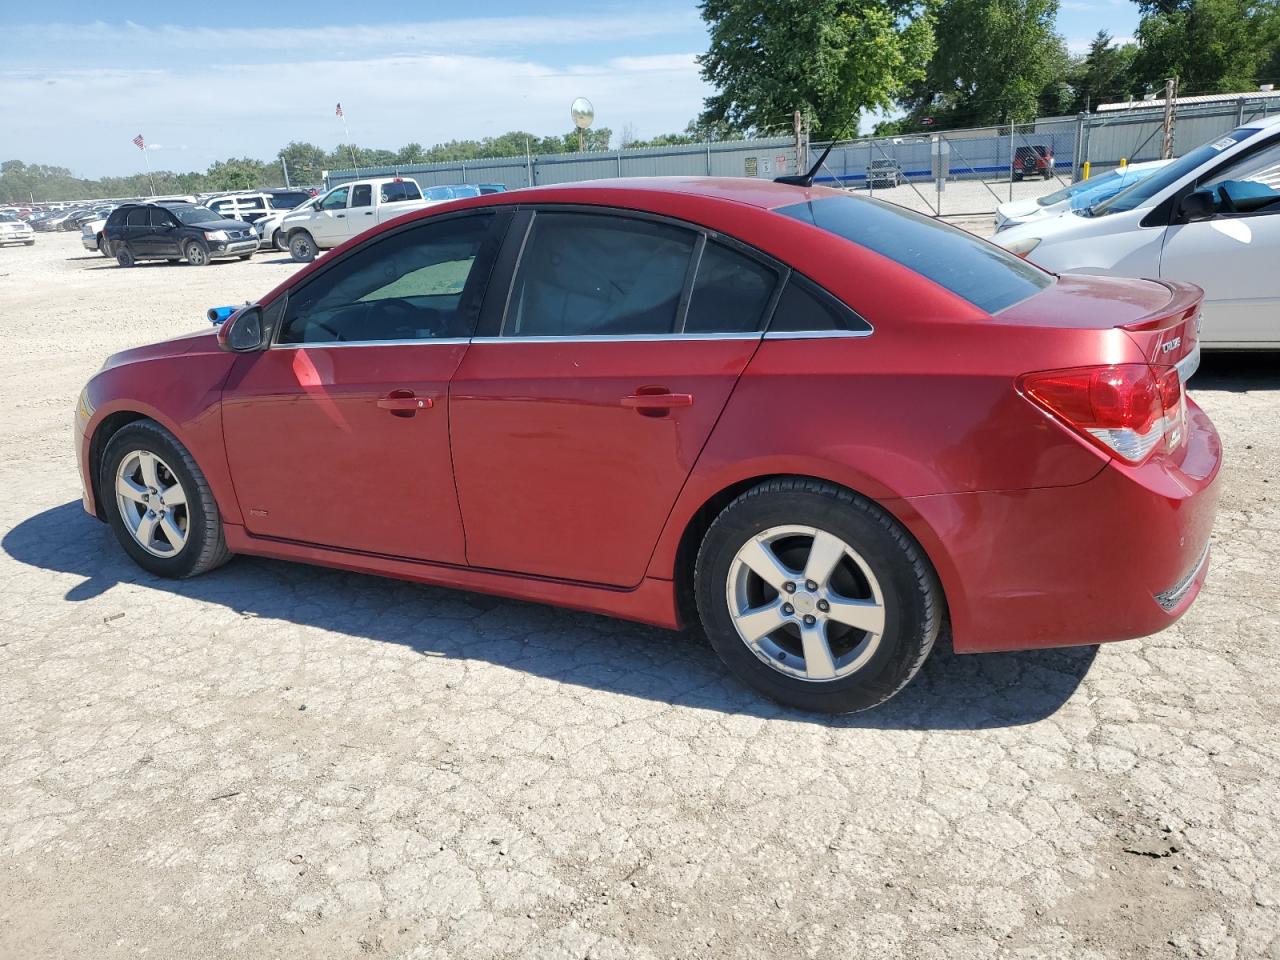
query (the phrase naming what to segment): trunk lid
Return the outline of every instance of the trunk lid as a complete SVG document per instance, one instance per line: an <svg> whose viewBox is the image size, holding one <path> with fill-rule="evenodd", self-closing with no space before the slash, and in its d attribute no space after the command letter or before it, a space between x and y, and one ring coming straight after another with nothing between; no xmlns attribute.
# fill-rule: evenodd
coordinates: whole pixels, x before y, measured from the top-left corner
<svg viewBox="0 0 1280 960"><path fill-rule="evenodd" d="M1192 284L1170 281L1139 280L1083 275L1063 275L1043 291L1000 312L995 318L998 322L1067 329L1121 329L1137 346L1148 363L1157 367L1176 366L1184 384L1198 366L1200 353L1199 332L1202 291Z"/></svg>

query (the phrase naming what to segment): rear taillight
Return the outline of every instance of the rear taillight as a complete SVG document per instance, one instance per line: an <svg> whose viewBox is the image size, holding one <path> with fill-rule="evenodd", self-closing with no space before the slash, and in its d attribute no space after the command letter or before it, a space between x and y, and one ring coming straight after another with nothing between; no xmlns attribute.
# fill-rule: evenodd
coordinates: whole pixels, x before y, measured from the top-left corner
<svg viewBox="0 0 1280 960"><path fill-rule="evenodd" d="M1076 368L1023 375L1018 384L1023 395L1108 453L1132 464L1142 463L1158 450L1174 451L1185 436L1185 395L1176 367L1153 368L1145 364L1120 364Z"/></svg>

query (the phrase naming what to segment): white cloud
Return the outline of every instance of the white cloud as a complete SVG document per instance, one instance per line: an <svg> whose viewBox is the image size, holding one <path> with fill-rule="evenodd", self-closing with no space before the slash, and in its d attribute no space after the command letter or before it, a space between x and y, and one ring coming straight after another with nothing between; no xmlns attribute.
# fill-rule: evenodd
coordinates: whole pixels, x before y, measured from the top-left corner
<svg viewBox="0 0 1280 960"><path fill-rule="evenodd" d="M699 77L694 53L623 56L582 63L585 40L603 31L657 31L664 18L648 14L642 17L526 18L486 21L464 20L394 27L312 28L301 31L250 31L281 39L282 49L254 48L249 38L198 30L102 25L54 28L84 38L85 33L149 35L180 50L171 58L149 58L145 68L106 67L91 70L73 65L95 59L61 57L47 64L25 64L0 75L6 94L6 124L24 135L6 151L31 161L64 165L85 176L136 172L142 160L130 139L139 132L160 143L186 145L177 169L198 168L233 155L269 158L289 140L304 140L330 147L343 139L342 121L334 116L334 103L342 103L352 139L361 145L396 148L412 140L427 145L456 138L477 138L521 128L542 135L569 131L568 105L576 96L587 96L596 107L596 124L618 131L629 122L640 137L678 129L697 114L709 89ZM570 61L552 62L557 50L540 50L538 59L510 50L553 35L556 43L571 43ZM89 49L113 49L113 41L98 40ZM213 51L205 62L192 56L199 49ZM235 51L238 64L227 64L227 51ZM387 53L388 45L417 52ZM20 37L9 48L23 49ZM46 41L41 49L60 49Z"/></svg>

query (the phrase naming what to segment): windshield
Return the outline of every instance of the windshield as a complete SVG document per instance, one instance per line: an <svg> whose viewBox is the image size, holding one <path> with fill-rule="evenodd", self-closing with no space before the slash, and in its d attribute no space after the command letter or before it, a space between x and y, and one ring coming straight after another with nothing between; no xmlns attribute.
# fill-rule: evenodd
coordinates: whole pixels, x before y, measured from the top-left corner
<svg viewBox="0 0 1280 960"><path fill-rule="evenodd" d="M171 212L178 216L183 224L195 224L223 220L221 215L207 208L196 206L190 207L170 207Z"/></svg>
<svg viewBox="0 0 1280 960"><path fill-rule="evenodd" d="M869 198L837 196L780 207L776 212L800 220L894 260L989 313L995 313L1037 293L1052 283L1054 276L982 239L902 207Z"/></svg>
<svg viewBox="0 0 1280 960"><path fill-rule="evenodd" d="M1135 209L1157 194L1217 156L1224 150L1258 133L1258 128L1239 128L1210 143L1201 146L1166 166L1091 208L1089 212L1091 216L1101 216Z"/></svg>
<svg viewBox="0 0 1280 960"><path fill-rule="evenodd" d="M19 218L13 213L5 211L7 212L0 212L0 221L9 222L17 221Z"/></svg>
<svg viewBox="0 0 1280 960"><path fill-rule="evenodd" d="M1037 198L1036 202L1041 207L1053 205L1083 194L1097 190L1102 191L1119 186L1122 176L1119 171L1112 171L1101 176L1077 182L1045 196Z"/></svg>

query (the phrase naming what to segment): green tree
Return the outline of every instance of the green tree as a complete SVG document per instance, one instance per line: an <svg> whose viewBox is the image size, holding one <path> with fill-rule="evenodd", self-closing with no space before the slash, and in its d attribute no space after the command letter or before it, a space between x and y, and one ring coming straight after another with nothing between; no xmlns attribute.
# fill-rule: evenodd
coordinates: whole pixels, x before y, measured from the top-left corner
<svg viewBox="0 0 1280 960"><path fill-rule="evenodd" d="M1258 81L1274 70L1280 39L1280 4L1275 0L1155 0L1144 5L1144 13L1137 30L1138 47L1133 64L1134 80L1147 91L1161 91L1166 78L1177 76L1180 94L1228 93L1256 89Z"/></svg>
<svg viewBox="0 0 1280 960"><path fill-rule="evenodd" d="M209 167L206 176L205 185L207 189L218 190L244 190L260 188L274 185L281 177L278 168L272 173L263 161L245 157L216 162Z"/></svg>
<svg viewBox="0 0 1280 960"><path fill-rule="evenodd" d="M309 142L292 141L277 152L277 159L284 161L287 166L291 183L302 185L316 185L322 182L322 172L326 169L327 157L323 149Z"/></svg>
<svg viewBox="0 0 1280 960"><path fill-rule="evenodd" d="M706 99L702 123L725 123L739 130L766 133L791 129L793 112L800 109L809 122L814 139L856 133L859 114L866 108L887 108L909 83L921 79L934 42L930 0L703 0L700 13L710 29L710 50L699 57L702 75L718 92Z"/></svg>
<svg viewBox="0 0 1280 960"><path fill-rule="evenodd" d="M1067 68L1066 48L1054 29L1058 0L944 0L937 14L938 46L923 79L904 100L916 126L926 117L934 118L938 126L967 126L1030 121L1038 115L1043 98L1055 112L1061 112L1063 91L1053 85Z"/></svg>
<svg viewBox="0 0 1280 960"><path fill-rule="evenodd" d="M1091 43L1088 53L1071 67L1069 81L1073 94L1071 112L1095 109L1100 102L1128 99L1134 88L1133 66L1137 48L1134 44L1116 45L1106 30L1100 30Z"/></svg>

